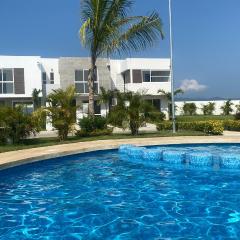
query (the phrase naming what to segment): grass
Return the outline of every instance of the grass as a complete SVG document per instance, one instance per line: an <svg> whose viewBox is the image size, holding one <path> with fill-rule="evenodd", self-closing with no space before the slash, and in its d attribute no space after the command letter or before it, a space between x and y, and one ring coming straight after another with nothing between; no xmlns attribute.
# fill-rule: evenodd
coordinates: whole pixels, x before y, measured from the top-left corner
<svg viewBox="0 0 240 240"><path fill-rule="evenodd" d="M181 122L198 121L217 120L234 120L234 116L230 115L226 116L222 115L195 115L193 116L177 116L177 121Z"/></svg>
<svg viewBox="0 0 240 240"><path fill-rule="evenodd" d="M32 148L42 147L55 145L82 142L100 140L120 139L141 138L148 138L161 137L182 136L203 136L207 135L201 132L193 131L180 131L175 134L174 134L170 131L162 131L160 132L146 133L142 133L136 136L133 136L129 134L114 134L106 136L90 137L78 138L80 137L69 137L67 141L61 142L56 138L43 138L27 139L22 142L22 144L16 145L0 145L0 153L9 151L13 151Z"/></svg>

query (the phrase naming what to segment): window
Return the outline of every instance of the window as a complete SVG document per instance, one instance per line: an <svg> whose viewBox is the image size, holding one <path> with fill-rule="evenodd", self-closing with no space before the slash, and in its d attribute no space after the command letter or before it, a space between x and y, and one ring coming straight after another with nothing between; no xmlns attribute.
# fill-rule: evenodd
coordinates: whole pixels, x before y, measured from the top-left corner
<svg viewBox="0 0 240 240"><path fill-rule="evenodd" d="M154 70L155 71L151 70L146 70L142 71L143 82L168 82L170 77L170 71L166 71Z"/></svg>
<svg viewBox="0 0 240 240"><path fill-rule="evenodd" d="M34 111L34 107L32 102L13 102L13 106L14 108L18 107L22 107L24 113L26 114L30 114Z"/></svg>
<svg viewBox="0 0 240 240"><path fill-rule="evenodd" d="M50 75L50 84L54 84L54 72L51 72Z"/></svg>
<svg viewBox="0 0 240 240"><path fill-rule="evenodd" d="M101 115L101 105L97 103L99 102L95 101L94 102L94 109L95 115ZM82 104L83 113L88 114L88 101L83 101Z"/></svg>
<svg viewBox="0 0 240 240"><path fill-rule="evenodd" d="M14 84L13 77L13 69L1 69L0 72L0 94L10 94L14 93L14 87L13 82Z"/></svg>
<svg viewBox="0 0 240 240"><path fill-rule="evenodd" d="M75 73L75 84L76 92L78 93L85 94L89 93L88 82L88 70L76 70ZM97 78L95 83L94 81L94 92L96 93L100 92L98 90L98 80Z"/></svg>
<svg viewBox="0 0 240 240"><path fill-rule="evenodd" d="M124 72L123 75L124 83L127 84L131 82L130 74L130 70L128 70Z"/></svg>
<svg viewBox="0 0 240 240"><path fill-rule="evenodd" d="M42 80L43 84L46 84L47 82L47 76L46 72L42 72Z"/></svg>
<svg viewBox="0 0 240 240"><path fill-rule="evenodd" d="M144 71L142 72L143 78L143 82L150 82L151 80L151 78L150 71Z"/></svg>
<svg viewBox="0 0 240 240"><path fill-rule="evenodd" d="M147 99L149 100L145 100L152 105L156 110L161 111L161 100L159 99Z"/></svg>

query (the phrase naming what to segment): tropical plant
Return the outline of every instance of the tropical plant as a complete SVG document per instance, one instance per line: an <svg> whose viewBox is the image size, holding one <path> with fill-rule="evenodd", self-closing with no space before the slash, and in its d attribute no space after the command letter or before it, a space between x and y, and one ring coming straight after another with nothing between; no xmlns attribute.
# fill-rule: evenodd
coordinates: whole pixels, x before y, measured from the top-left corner
<svg viewBox="0 0 240 240"><path fill-rule="evenodd" d="M69 133L73 128L73 127L76 122L76 111L77 107L75 103L75 89L73 86L69 86L66 90L61 89L53 90L53 92L52 93L48 95L47 100L48 107L45 108L46 111L54 128L58 130L58 136L60 141L62 141L66 140Z"/></svg>
<svg viewBox="0 0 240 240"><path fill-rule="evenodd" d="M81 129L87 132L92 132L96 130L103 130L107 128L107 119L103 117L99 116L94 116L96 117L85 117L79 120L79 125Z"/></svg>
<svg viewBox="0 0 240 240"><path fill-rule="evenodd" d="M165 90L161 89L160 90L159 88L158 93L160 93L167 98L168 102L168 111L169 117L171 120L172 116L172 101L171 103L172 97L171 92L166 92ZM176 89L174 92L174 96L176 96L180 94L184 94L184 91L180 88ZM176 107L175 105L175 109L176 111Z"/></svg>
<svg viewBox="0 0 240 240"><path fill-rule="evenodd" d="M183 111L184 115L189 115L191 116L196 114L196 112L197 108L195 103L184 103L183 107Z"/></svg>
<svg viewBox="0 0 240 240"><path fill-rule="evenodd" d="M112 133L113 129L108 127L107 124L107 119L103 117L99 116L91 117L90 115L89 117L85 117L79 120L79 124L80 130L76 132L76 136L80 137L95 136L105 135L109 135Z"/></svg>
<svg viewBox="0 0 240 240"><path fill-rule="evenodd" d="M114 97L115 90L107 90L103 87L100 87L100 91L102 92L98 95L98 104L103 104L105 105L106 113L106 118L108 114L109 113L111 104Z"/></svg>
<svg viewBox="0 0 240 240"><path fill-rule="evenodd" d="M124 129L128 128L131 130L131 134L136 136L139 132L139 128L145 124L146 120L148 120L151 115L150 113L155 111L154 107L151 104L144 100L141 94L132 92L122 93L118 92L117 95L117 105L113 107L109 115L108 120L109 118L109 123L113 125Z"/></svg>
<svg viewBox="0 0 240 240"><path fill-rule="evenodd" d="M223 112L223 115L230 115L233 111L233 107L232 109L233 104L231 100L227 100L221 108Z"/></svg>
<svg viewBox="0 0 240 240"><path fill-rule="evenodd" d="M35 110L36 110L41 107L41 97L39 96L42 91L42 90L34 88L32 92L32 98L34 109Z"/></svg>
<svg viewBox="0 0 240 240"><path fill-rule="evenodd" d="M96 62L99 56L110 56L111 54L125 52L129 53L130 50L143 50L152 45L160 36L163 38L162 24L158 13L153 12L148 16L127 16L133 4L133 0L82 0L81 9L81 15L82 25L79 32L81 40L83 46L89 49L91 60L91 65L88 76L89 96L89 115L94 116L94 82L96 79L96 73L97 69Z"/></svg>
<svg viewBox="0 0 240 240"><path fill-rule="evenodd" d="M35 135L38 131L39 133L40 129L38 125L35 121L31 114L25 114L21 106L15 108L5 107L0 108L0 118L1 138L1 142L5 142L9 139L12 143L16 144L20 143L22 140L28 137L32 134Z"/></svg>
<svg viewBox="0 0 240 240"><path fill-rule="evenodd" d="M202 106L202 110L204 115L213 115L213 113L215 109L215 103L214 102L210 102L207 104Z"/></svg>

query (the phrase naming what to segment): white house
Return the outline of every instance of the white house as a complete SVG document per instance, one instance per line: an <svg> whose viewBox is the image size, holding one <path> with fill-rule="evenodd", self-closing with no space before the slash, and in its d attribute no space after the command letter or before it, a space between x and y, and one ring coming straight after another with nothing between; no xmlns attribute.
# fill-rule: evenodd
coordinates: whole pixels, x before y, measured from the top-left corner
<svg viewBox="0 0 240 240"><path fill-rule="evenodd" d="M33 108L32 97L32 92L34 88L42 90L42 94L46 96L50 92L52 88L60 88L60 79L58 67L58 59L54 59L42 58L39 56L0 56L0 105L5 105L13 107L18 104L24 104L24 106L30 109Z"/></svg>
<svg viewBox="0 0 240 240"><path fill-rule="evenodd" d="M90 58L72 57L50 58L45 58L38 56L0 56L0 105L14 106L17 104L24 104L28 109L33 109L32 92L34 88L42 90L42 96L44 101L47 95L54 89L60 88L65 89L70 85L75 85L76 89L76 102L79 103L81 102L82 108L78 110L77 115L79 119L85 114L88 108L88 88L87 77L90 66ZM118 89L121 91L127 91L140 92L144 94L144 98L148 100L160 111L167 113L168 109L167 99L158 93L158 89L163 89L167 92L171 92L170 71L170 60L166 59L136 58L120 60L115 60L104 58L100 58L97 62L97 80L94 85L97 99L101 86L109 90ZM103 106L96 105L96 114L105 115L106 111Z"/></svg>

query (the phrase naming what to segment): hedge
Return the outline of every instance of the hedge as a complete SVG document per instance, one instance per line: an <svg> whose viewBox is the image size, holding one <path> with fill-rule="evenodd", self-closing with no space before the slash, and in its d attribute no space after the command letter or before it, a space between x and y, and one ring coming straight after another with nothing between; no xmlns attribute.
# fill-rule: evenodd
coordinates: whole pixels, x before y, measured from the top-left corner
<svg viewBox="0 0 240 240"><path fill-rule="evenodd" d="M107 135L111 135L113 131L113 128L109 128L107 129L99 130L95 130L91 132L88 132L84 130L81 130L77 131L75 135L78 137L93 137Z"/></svg>
<svg viewBox="0 0 240 240"><path fill-rule="evenodd" d="M225 130L232 131L240 131L240 121L238 120L227 120L223 122L224 128Z"/></svg>
<svg viewBox="0 0 240 240"><path fill-rule="evenodd" d="M177 122L176 125L177 130L185 130L198 131L203 132L210 135L222 135L223 133L224 128L223 123L222 121L216 121L210 120L212 121L205 121L187 122ZM157 129L158 131L167 130L171 130L172 128L172 122L168 121L165 121L165 122L157 124Z"/></svg>

